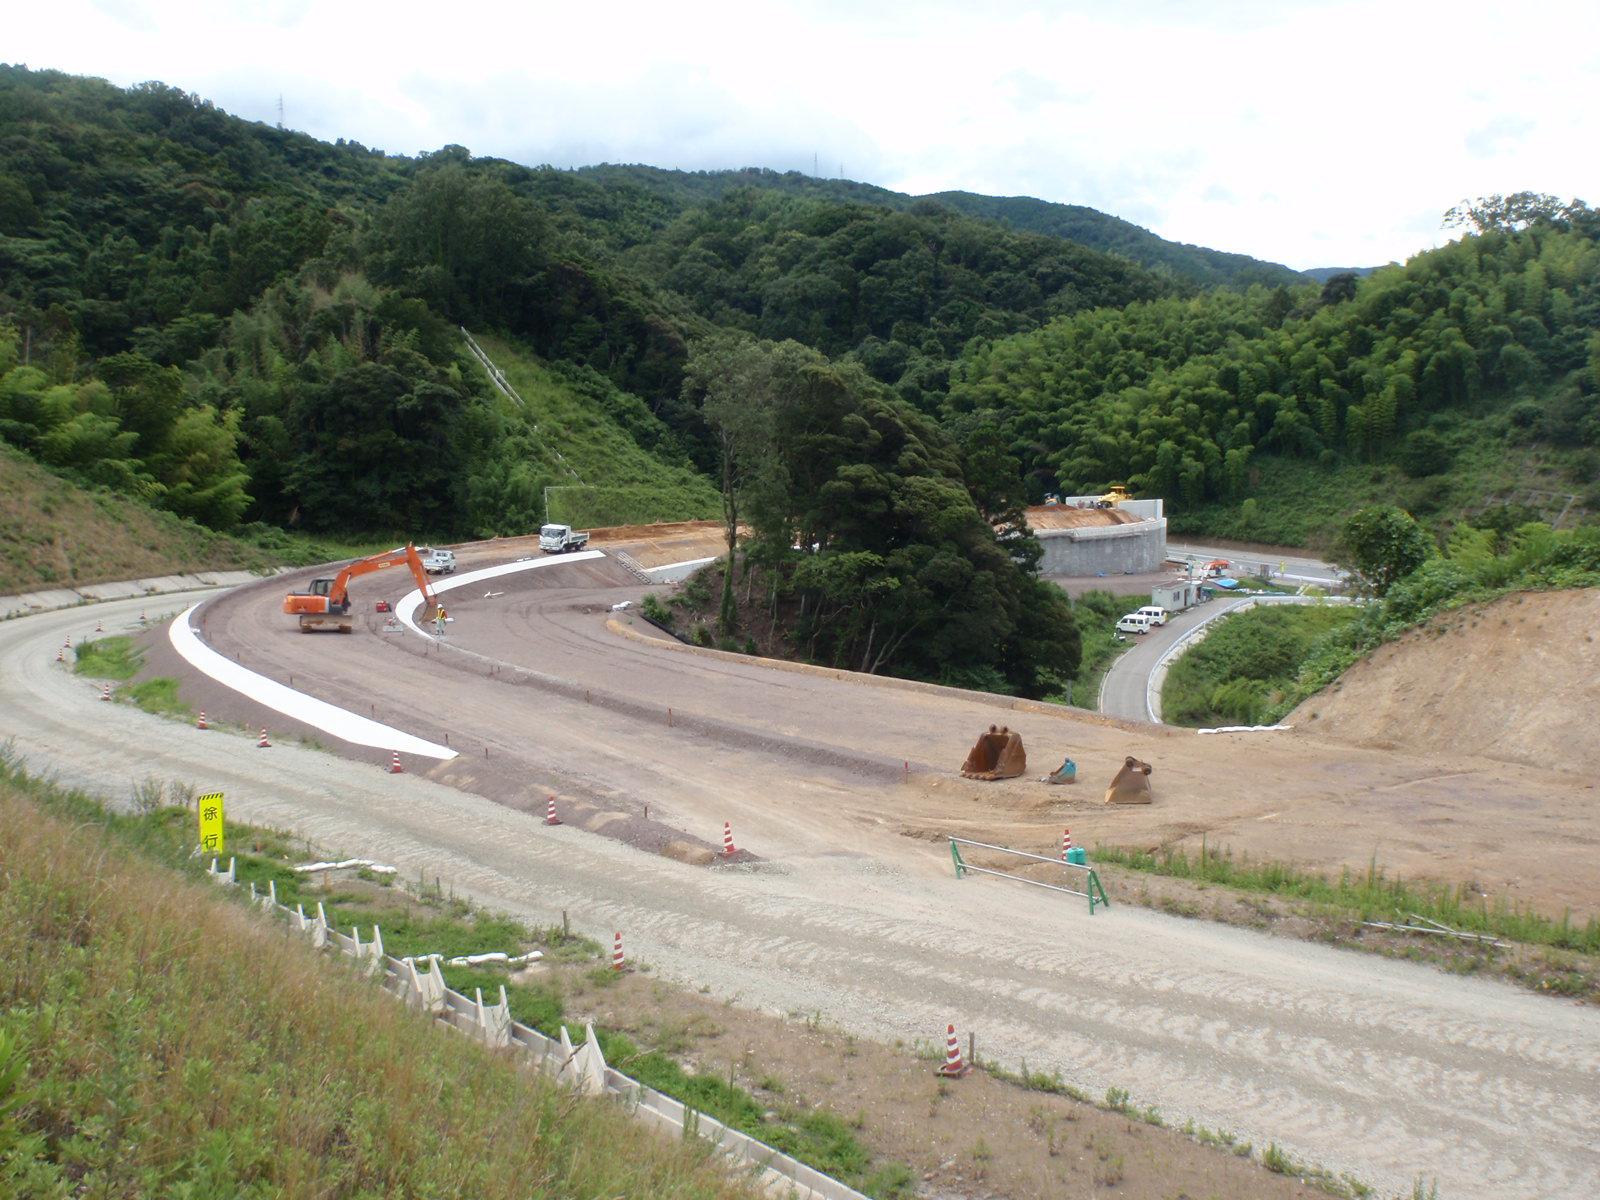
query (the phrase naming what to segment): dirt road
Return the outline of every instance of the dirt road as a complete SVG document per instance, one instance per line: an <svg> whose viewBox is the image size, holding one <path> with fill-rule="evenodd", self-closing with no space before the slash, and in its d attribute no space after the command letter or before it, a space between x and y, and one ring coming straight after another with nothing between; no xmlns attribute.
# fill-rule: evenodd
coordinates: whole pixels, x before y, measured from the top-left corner
<svg viewBox="0 0 1600 1200"><path fill-rule="evenodd" d="M1213 739L960 694L758 666L642 641L610 605L643 589L609 566L572 565L455 592L447 647L361 630L351 637L298 635L277 608L282 581L216 598L203 609L206 641L248 666L461 751L458 760L391 776L384 753L337 757L286 744L287 724L191 684L194 706L275 732L272 750L109 706L52 660L64 634L84 632L80 611L0 624L0 730L34 766L117 795L148 775L226 790L233 815L297 830L330 851L381 858L541 925L569 910L580 929L604 940L616 929L659 975L773 1012L812 1014L876 1041L930 1042L949 1020L975 1031L987 1057L1052 1071L1094 1094L1120 1086L1176 1124L1190 1118L1398 1192L1436 1176L1443 1197L1588 1197L1599 1193L1600 1013L1493 984L1115 905L1091 918L1081 902L996 879L954 880L943 838L951 833L1046 853L1070 824L1078 840L1163 840L1195 833L1276 856L1366 863L1376 841L1392 870L1478 871L1499 823L1518 821L1516 793L1579 786L1572 778L1485 762L1446 764L1381 752L1325 748L1298 736L1272 742ZM1023 729L1037 773L1070 751L1085 782L1073 790L960 781L953 773L977 731L993 722ZM1529 800L1494 875L1525 884L1581 825ZM1136 810L1102 809L1096 784L1126 752L1156 763L1157 804ZM550 794L578 821L621 829L660 854L579 828L538 822ZM685 861L719 844L725 821L753 860L705 868ZM1543 887L1588 904L1600 890L1580 869ZM96 611L126 621L142 606L133 602Z"/></svg>

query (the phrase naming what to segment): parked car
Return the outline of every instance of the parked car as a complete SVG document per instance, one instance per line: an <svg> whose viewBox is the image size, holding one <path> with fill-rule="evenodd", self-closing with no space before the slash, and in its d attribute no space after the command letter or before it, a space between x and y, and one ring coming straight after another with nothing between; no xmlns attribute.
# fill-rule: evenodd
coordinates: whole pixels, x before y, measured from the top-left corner
<svg viewBox="0 0 1600 1200"><path fill-rule="evenodd" d="M1138 613L1131 613L1125 615L1118 620L1116 627L1117 632L1142 634L1147 632L1150 627L1150 621L1148 617Z"/></svg>

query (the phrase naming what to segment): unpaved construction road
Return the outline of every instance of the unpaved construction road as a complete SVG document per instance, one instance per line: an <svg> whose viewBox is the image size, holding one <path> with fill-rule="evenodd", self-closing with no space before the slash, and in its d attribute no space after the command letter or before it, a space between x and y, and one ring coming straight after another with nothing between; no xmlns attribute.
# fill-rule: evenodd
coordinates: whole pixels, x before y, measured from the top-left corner
<svg viewBox="0 0 1600 1200"><path fill-rule="evenodd" d="M265 674L462 752L459 758L390 775L383 751L334 755L292 744L293 724L191 680L184 695L216 719L270 728L274 743L154 719L112 703L53 660L65 636L135 624L142 601L0 623L0 730L34 769L117 798L145 779L180 779L227 793L230 817L297 830L326 852L377 858L542 926L562 918L603 942L622 930L629 955L664 978L777 1013L806 1015L880 1042L936 1043L947 1021L976 1034L982 1056L1060 1075L1095 1095L1118 1086L1177 1125L1189 1118L1398 1193L1435 1178L1444 1200L1600 1196L1600 1011L1487 982L1118 905L1091 916L1081 900L997 878L952 876L948 834L1049 854L1067 825L1079 843L1199 835L1280 857L1365 864L1375 849L1392 870L1484 879L1486 887L1542 879L1593 822L1549 813L1550 789L1581 786L1568 777L1474 760L1449 771L1430 761L1288 739L1262 742L1209 738L964 694L762 666L640 639L649 627L609 608L646 590L608 563L562 565L449 593L455 622L442 649L409 634L300 635L279 609L284 580L209 598L196 621L211 647ZM955 771L977 732L994 722L1023 730L1036 776L1070 752L1085 783L1071 789L961 781ZM1097 795L1125 752L1156 763L1154 806L1107 811ZM1594 862L1548 886L1592 907ZM1487 870L1482 848L1520 821L1525 835ZM694 865L720 846L726 821L742 851L739 862ZM180 674L180 664L153 642L156 674ZM552 794L568 825L542 824Z"/></svg>

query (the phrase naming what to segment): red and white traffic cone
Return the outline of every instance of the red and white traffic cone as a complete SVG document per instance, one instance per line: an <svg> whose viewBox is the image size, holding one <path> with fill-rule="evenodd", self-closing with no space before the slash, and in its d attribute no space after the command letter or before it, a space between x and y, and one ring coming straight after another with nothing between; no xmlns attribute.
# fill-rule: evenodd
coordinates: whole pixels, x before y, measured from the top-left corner
<svg viewBox="0 0 1600 1200"><path fill-rule="evenodd" d="M950 1023L947 1027L947 1046L945 1063L935 1072L941 1076L955 1078L963 1077L970 1070L964 1062L959 1047L954 1025Z"/></svg>
<svg viewBox="0 0 1600 1200"><path fill-rule="evenodd" d="M259 739L257 744L257 748L270 748L272 744L268 740L266 728L261 726Z"/></svg>
<svg viewBox="0 0 1600 1200"><path fill-rule="evenodd" d="M200 710L196 726L197 730L205 730L208 728L205 710Z"/></svg>
<svg viewBox="0 0 1600 1200"><path fill-rule="evenodd" d="M103 701L109 701L112 699L111 690L111 685L107 682L103 684L102 693L100 699Z"/></svg>
<svg viewBox="0 0 1600 1200"><path fill-rule="evenodd" d="M723 853L726 855L732 855L737 853L731 832L731 824L725 821L725 832Z"/></svg>
<svg viewBox="0 0 1600 1200"><path fill-rule="evenodd" d="M399 751L395 750L392 756L391 773L403 773L403 768L400 761Z"/></svg>
<svg viewBox="0 0 1600 1200"><path fill-rule="evenodd" d="M621 932L616 932L615 937L612 965L615 971L621 972L625 970L625 963Z"/></svg>
<svg viewBox="0 0 1600 1200"><path fill-rule="evenodd" d="M64 648L58 649L57 662L65 662L65 646Z"/></svg>
<svg viewBox="0 0 1600 1200"><path fill-rule="evenodd" d="M1070 862L1070 852L1072 848L1072 842L1070 834L1070 829L1064 829L1062 848L1062 862Z"/></svg>
<svg viewBox="0 0 1600 1200"><path fill-rule="evenodd" d="M547 815L545 821L546 825L557 825L562 823L557 816L554 796L550 796L548 800L547 809Z"/></svg>

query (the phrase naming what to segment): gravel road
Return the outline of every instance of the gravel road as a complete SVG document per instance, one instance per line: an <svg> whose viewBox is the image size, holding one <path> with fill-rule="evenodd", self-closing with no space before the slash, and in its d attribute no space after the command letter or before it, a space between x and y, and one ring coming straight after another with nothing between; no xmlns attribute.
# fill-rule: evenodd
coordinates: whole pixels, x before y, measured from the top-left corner
<svg viewBox="0 0 1600 1200"><path fill-rule="evenodd" d="M278 609L281 581L210 598L203 610L205 641L240 662L433 741L449 735L460 759L388 775L384 753L334 755L285 740L293 725L270 714L234 711L196 682L192 695L245 726L270 725L275 743L163 721L99 700L99 689L53 661L65 636L137 626L142 600L0 622L0 731L33 770L120 800L142 779L180 779L227 794L229 816L301 832L321 852L377 858L541 926L562 919L605 943L620 929L629 955L664 978L776 1013L810 1015L866 1038L934 1044L948 1021L975 1033L983 1057L1053 1071L1095 1095L1119 1086L1175 1124L1193 1120L1407 1195L1413 1178L1436 1179L1445 1200L1576 1200L1600 1195L1600 1012L1470 978L1117 905L1090 916L1083 902L995 878L953 879L942 833L1001 829L1014 792L984 793L952 777L973 732L1012 715L999 701L888 687L671 651L608 629L610 600L640 595L594 573L505 587L498 598L457 590L448 648L376 634L299 636ZM697 867L591 831L612 822L640 822L642 806L688 841L716 845L726 820L753 861ZM1085 720L1025 715L1069 744L1104 748L1158 735ZM590 829L539 822L548 794L585 813Z"/></svg>

